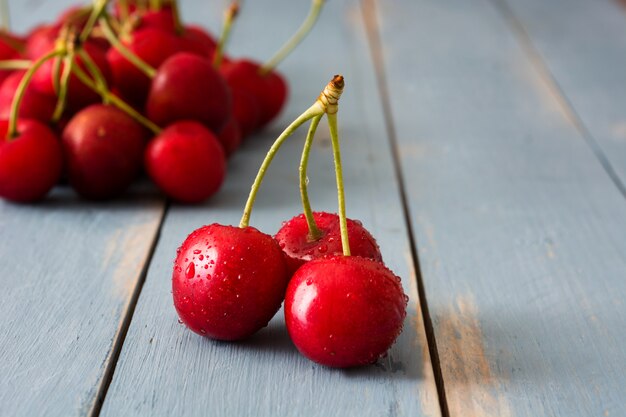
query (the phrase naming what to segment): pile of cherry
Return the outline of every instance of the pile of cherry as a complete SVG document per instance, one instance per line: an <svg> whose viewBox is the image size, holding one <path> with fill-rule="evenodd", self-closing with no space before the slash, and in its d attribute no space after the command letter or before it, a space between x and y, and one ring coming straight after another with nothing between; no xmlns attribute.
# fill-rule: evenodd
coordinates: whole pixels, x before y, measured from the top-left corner
<svg viewBox="0 0 626 417"><path fill-rule="evenodd" d="M181 24L175 0L144 1L118 0L110 8L107 0L96 0L92 6L70 8L55 23L38 26L25 39L6 32L0 35L0 197L21 203L42 199L56 183L67 180L80 196L89 199L108 199L121 195L144 170L166 195L180 202L195 203L203 201L219 190L225 176L226 158L238 148L243 138L268 124L281 110L287 98L287 82L271 67L246 59L233 60L224 55L224 45L237 9L236 1L227 11L223 34L219 41L201 27Z"/></svg>
<svg viewBox="0 0 626 417"><path fill-rule="evenodd" d="M287 127L270 149L254 181L239 227L217 224L204 226L192 232L178 249L173 269L172 286L173 301L181 322L198 334L215 339L233 341L247 338L267 325L285 300L285 322L291 339L302 354L315 362L332 367L348 367L370 364L385 354L401 332L408 299L404 293L399 278L384 265L379 248L373 236L358 222L346 218L341 159L337 126L338 101L344 87L343 76L335 76L312 106ZM284 223L274 238L248 225L256 196L267 169L283 143L296 129L308 120L310 125L303 149L300 167L300 191L304 213ZM312 211L307 192L307 168L310 149L319 121L325 115L328 120L337 180L338 214Z"/></svg>

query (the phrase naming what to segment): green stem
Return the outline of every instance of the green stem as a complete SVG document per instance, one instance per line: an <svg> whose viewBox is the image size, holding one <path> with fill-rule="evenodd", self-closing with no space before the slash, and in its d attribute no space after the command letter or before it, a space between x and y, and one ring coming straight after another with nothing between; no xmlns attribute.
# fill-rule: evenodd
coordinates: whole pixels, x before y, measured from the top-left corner
<svg viewBox="0 0 626 417"><path fill-rule="evenodd" d="M11 139L18 136L17 127L18 110L26 90L35 72L47 61L57 56L63 55L65 51L59 50L53 50L40 58L31 66L24 75L19 84L14 95L11 107L7 137Z"/></svg>
<svg viewBox="0 0 626 417"><path fill-rule="evenodd" d="M180 14L177 0L171 0L170 5L171 11L172 13L175 32L176 34L181 35L184 31L183 25L180 16Z"/></svg>
<svg viewBox="0 0 626 417"><path fill-rule="evenodd" d="M150 0L149 2L149 6L151 11L159 11L161 7L160 1L158 0Z"/></svg>
<svg viewBox="0 0 626 417"><path fill-rule="evenodd" d="M327 115L333 151L333 156L335 168L338 200L338 206L343 254L345 256L351 256L349 241L345 205L345 198L344 189L342 168L340 147L337 126L337 117L336 113L329 113Z"/></svg>
<svg viewBox="0 0 626 417"><path fill-rule="evenodd" d="M27 69L31 67L32 61L28 60L16 59L10 60L4 60L0 61L0 70L14 70Z"/></svg>
<svg viewBox="0 0 626 417"><path fill-rule="evenodd" d="M125 22L128 18L130 14L128 2L128 0L118 0L119 16L120 17L122 22Z"/></svg>
<svg viewBox="0 0 626 417"><path fill-rule="evenodd" d="M109 0L95 0L93 7L87 22L79 36L79 40L81 43L86 41L89 37L96 23L105 10Z"/></svg>
<svg viewBox="0 0 626 417"><path fill-rule="evenodd" d="M119 40L113 31L106 17L102 17L100 20L102 30L105 37L117 51L151 79L156 75L157 70L140 58L124 45Z"/></svg>
<svg viewBox="0 0 626 417"><path fill-rule="evenodd" d="M78 66L74 66L72 70L74 75L78 76L78 79L90 88L100 94L105 99L118 108L126 113L138 122L143 125L157 135L161 132L161 128L133 108L118 97L106 90L92 81L86 73Z"/></svg>
<svg viewBox="0 0 626 417"><path fill-rule="evenodd" d="M315 117L323 114L323 110L318 106L317 102L303 113L283 131L273 144L264 159L260 167L251 189L249 196L245 205L244 211L240 222L239 227L244 228L248 226L255 199L266 172L277 152L288 137L299 127L307 121Z"/></svg>
<svg viewBox="0 0 626 417"><path fill-rule="evenodd" d="M104 91L104 90L108 91L108 87L107 82L104 76L98 67L88 53L83 49L79 49L77 53L82 60L82 61L98 87ZM108 99L104 96L103 98L106 105L108 103Z"/></svg>
<svg viewBox="0 0 626 417"><path fill-rule="evenodd" d="M0 0L0 16L1 20L0 24L2 29L7 32L11 31L10 30L10 15L9 11L8 0Z"/></svg>
<svg viewBox="0 0 626 417"><path fill-rule="evenodd" d="M213 64L214 68L219 68L221 64L223 57L224 52L227 42L229 38L233 23L239 11L239 3L237 0L233 0L225 13L224 19L224 23L220 37L217 44L213 59Z"/></svg>
<svg viewBox="0 0 626 417"><path fill-rule="evenodd" d="M315 24L318 18L325 1L326 0L312 0L310 11L303 23L295 33L280 49L275 55L260 68L260 74L265 75L271 71L292 52L311 30Z"/></svg>
<svg viewBox="0 0 626 417"><path fill-rule="evenodd" d="M74 65L74 53L70 53L64 57L63 62L64 64L63 71L60 77L60 82L59 86L57 102L55 108L52 118L52 122L55 123L59 121L65 109L68 89L69 81L72 69Z"/></svg>
<svg viewBox="0 0 626 417"><path fill-rule="evenodd" d="M308 184L307 173L307 169L310 152L316 130L323 115L320 115L312 118L303 149L299 170L300 180L300 191L304 214L306 219L309 231L309 239L312 241L319 239L322 234L315 222L308 195L307 182Z"/></svg>

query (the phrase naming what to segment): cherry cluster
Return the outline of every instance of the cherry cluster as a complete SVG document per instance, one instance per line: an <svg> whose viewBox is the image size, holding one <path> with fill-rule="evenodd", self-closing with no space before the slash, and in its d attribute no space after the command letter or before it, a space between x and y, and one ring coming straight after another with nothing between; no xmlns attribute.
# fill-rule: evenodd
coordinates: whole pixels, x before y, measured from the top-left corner
<svg viewBox="0 0 626 417"><path fill-rule="evenodd" d="M226 42L239 7L235 0L226 11L223 30L219 40L201 27L183 24L179 18L176 0L118 0L109 5L109 0L95 0L91 6L70 8L55 23L40 25L23 38L7 32L0 33L0 196L20 203L41 200L59 180L67 180L80 196L90 199L109 199L122 194L143 170L166 195L180 202L197 204L219 191L225 177L226 160L240 145L243 139L265 126L275 118L285 104L288 93L286 81L274 68L304 37L318 16L323 0L313 0L310 15L295 36L264 66L250 59L232 59L224 54Z"/></svg>
<svg viewBox="0 0 626 417"><path fill-rule="evenodd" d="M174 305L182 323L195 332L211 338L231 341L245 339L267 325L285 300L285 320L290 337L300 352L313 361L332 367L350 367L373 363L388 350L402 330L408 298L404 293L399 278L384 265L379 248L373 236L359 222L346 218L341 159L337 126L338 101L344 88L343 76L335 76L312 106L287 127L271 147L252 186L239 227L217 224L204 226L192 232L178 249L174 265L172 284ZM248 225L254 202L265 173L282 144L296 129L308 120L310 125L303 149L300 167L300 190L304 212L283 224L274 238ZM325 115L328 120L335 164L338 199L338 214L312 211L307 192L307 168L310 149L319 121Z"/></svg>

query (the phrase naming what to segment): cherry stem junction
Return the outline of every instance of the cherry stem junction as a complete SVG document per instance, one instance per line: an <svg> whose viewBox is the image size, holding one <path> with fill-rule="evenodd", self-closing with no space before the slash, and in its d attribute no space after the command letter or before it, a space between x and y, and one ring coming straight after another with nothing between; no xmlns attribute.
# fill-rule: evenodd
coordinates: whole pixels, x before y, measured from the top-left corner
<svg viewBox="0 0 626 417"><path fill-rule="evenodd" d="M35 72L48 60L58 56L64 55L65 51L63 50L53 50L43 56L33 63L33 64L26 72L22 78L16 90L11 106L7 136L10 139L14 138L18 136L17 126L18 110L26 90Z"/></svg>
<svg viewBox="0 0 626 417"><path fill-rule="evenodd" d="M309 240L314 241L320 238L322 234L320 230L315 222L308 195L308 184L307 169L310 152L316 130L323 115L319 115L314 117L311 121L303 149L299 169L300 191L304 214L306 219L309 231Z"/></svg>
<svg viewBox="0 0 626 417"><path fill-rule="evenodd" d="M308 15L301 25L291 38L280 48L278 52L259 69L259 73L262 75L266 75L271 71L281 62L299 45L312 29L318 19L325 0L312 0L311 6Z"/></svg>
<svg viewBox="0 0 626 417"><path fill-rule="evenodd" d="M69 52L63 59L64 66L60 78L57 102L52 116L52 122L56 123L59 121L65 109L68 89L68 87L72 69L74 65L74 52Z"/></svg>
<svg viewBox="0 0 626 417"><path fill-rule="evenodd" d="M87 86L102 96L106 100L118 108L126 113L138 122L150 130L155 134L159 134L161 132L161 128L133 108L121 99L113 94L103 86L93 82L85 72L78 66L74 66L72 70L74 75Z"/></svg>
<svg viewBox="0 0 626 417"><path fill-rule="evenodd" d="M216 47L214 54L213 61L213 65L215 69L219 68L222 62L223 58L224 51L229 38L233 23L237 16L239 12L239 1L234 0L226 10L224 16L224 22L221 34Z"/></svg>
<svg viewBox="0 0 626 417"><path fill-rule="evenodd" d="M81 33L80 32L79 40L81 43L86 41L89 37L94 27L100 16L104 13L108 3L108 0L95 0L91 13Z"/></svg>
<svg viewBox="0 0 626 417"><path fill-rule="evenodd" d="M157 70L139 57L122 43L115 34L107 17L105 16L100 18L100 23L102 31L105 37L118 52L134 65L147 76L152 79L156 74Z"/></svg>

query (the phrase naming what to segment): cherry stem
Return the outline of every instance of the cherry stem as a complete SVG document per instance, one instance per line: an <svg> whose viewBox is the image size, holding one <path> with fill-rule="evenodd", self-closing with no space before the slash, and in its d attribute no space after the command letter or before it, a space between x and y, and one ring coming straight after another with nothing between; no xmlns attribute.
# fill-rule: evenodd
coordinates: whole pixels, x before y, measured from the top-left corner
<svg viewBox="0 0 626 417"><path fill-rule="evenodd" d="M337 113L327 114L333 152L333 156L336 176L338 202L338 206L343 254L345 256L350 256L351 254L349 242L345 204L345 199L342 168L340 146L337 125Z"/></svg>
<svg viewBox="0 0 626 417"><path fill-rule="evenodd" d="M79 40L81 43L86 41L89 37L96 23L100 17L104 12L108 3L108 0L95 0L93 7L87 22L79 36Z"/></svg>
<svg viewBox="0 0 626 417"><path fill-rule="evenodd" d="M250 191L239 226L241 228L246 228L249 224L250 217L257 194L267 170L276 154L286 139L290 136L303 124L314 117L323 115L323 111L320 108L316 103L304 112L283 131L273 144L263 160Z"/></svg>
<svg viewBox="0 0 626 417"><path fill-rule="evenodd" d="M100 20L102 31L105 37L117 51L151 79L156 75L156 69L151 66L126 47L116 36L107 18L103 16Z"/></svg>
<svg viewBox="0 0 626 417"><path fill-rule="evenodd" d="M47 61L57 56L63 55L65 51L56 49L44 55L33 63L33 64L26 72L22 78L16 90L11 106L7 136L10 139L14 138L18 136L17 128L18 110L27 88L35 72Z"/></svg>
<svg viewBox="0 0 626 417"><path fill-rule="evenodd" d="M130 8L129 10L128 0L118 0L117 5L118 3L119 10L119 14L122 22L125 22L128 18L130 14Z"/></svg>
<svg viewBox="0 0 626 417"><path fill-rule="evenodd" d="M94 79L97 86L102 89L108 91L108 87L107 82L99 68L92 59L87 52L83 49L79 49L77 53L82 60L92 78ZM108 104L108 99L103 96L105 104Z"/></svg>
<svg viewBox="0 0 626 417"><path fill-rule="evenodd" d="M150 0L149 2L149 6L151 11L159 11L161 7L160 1L158 0Z"/></svg>
<svg viewBox="0 0 626 417"><path fill-rule="evenodd" d="M271 71L281 62L298 46L311 30L315 24L319 16L325 0L312 0L311 7L305 20L294 34L279 50L276 54L259 69L259 73L262 75L266 75Z"/></svg>
<svg viewBox="0 0 626 417"><path fill-rule="evenodd" d="M94 83L84 71L78 66L74 66L72 70L73 74L77 76L77 78L87 86L99 94L106 100L121 110L127 113L131 117L157 135L161 132L161 128L133 108L121 99L113 94L105 88Z"/></svg>
<svg viewBox="0 0 626 417"><path fill-rule="evenodd" d="M299 168L300 180L300 191L304 214L306 219L309 231L309 240L314 241L320 238L322 234L320 230L315 222L308 195L307 184L308 186L307 169L310 151L315 133L321 119L322 115L314 117L311 121L303 149Z"/></svg>
<svg viewBox="0 0 626 417"><path fill-rule="evenodd" d="M233 0L230 5L226 10L224 16L224 22L221 34L216 47L214 54L213 61L213 65L215 69L219 68L222 62L224 52L227 42L229 38L233 23L239 12L239 1Z"/></svg>
<svg viewBox="0 0 626 417"><path fill-rule="evenodd" d="M60 77L60 82L57 102L55 108L54 112L51 119L54 124L59 121L65 109L67 95L70 76L74 63L74 54L75 53L71 52L63 58L64 64L63 71Z"/></svg>
<svg viewBox="0 0 626 417"><path fill-rule="evenodd" d="M28 69L32 65L32 61L28 60L16 59L10 60L4 60L0 61L0 70L13 70Z"/></svg>
<svg viewBox="0 0 626 417"><path fill-rule="evenodd" d="M177 0L171 0L170 5L171 10L173 19L175 33L179 35L181 35L184 31L184 30L180 16L180 14Z"/></svg>

